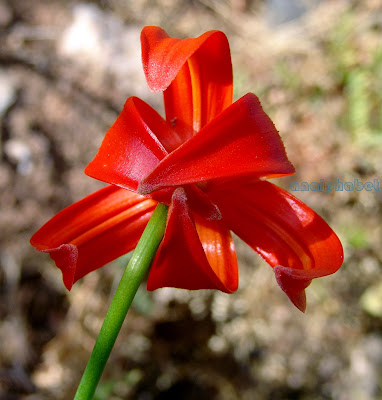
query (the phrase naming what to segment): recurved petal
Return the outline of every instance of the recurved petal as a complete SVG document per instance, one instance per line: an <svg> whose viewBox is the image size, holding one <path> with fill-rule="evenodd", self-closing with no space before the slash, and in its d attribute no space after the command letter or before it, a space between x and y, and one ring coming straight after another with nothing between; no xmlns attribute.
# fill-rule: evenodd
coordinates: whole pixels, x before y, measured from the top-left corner
<svg viewBox="0 0 382 400"><path fill-rule="evenodd" d="M197 38L186 39L182 40L174 38L170 38L164 30L158 27L144 27L141 36L143 67L149 87L154 91L164 91L164 97L167 122L174 126L185 141L228 106L232 103L232 66L228 41L224 33L217 31L210 31L205 33Z"/></svg>
<svg viewBox="0 0 382 400"><path fill-rule="evenodd" d="M288 175L294 173L294 168L288 159L281 139L273 123L263 110L257 97L253 94L249 93L230 106L206 126L195 136L164 158L150 174L142 180L138 188L139 193L146 194L167 186L172 186L224 178L258 178Z"/></svg>
<svg viewBox="0 0 382 400"><path fill-rule="evenodd" d="M143 101L135 97L131 97L127 100L121 113L108 131L96 156L85 169L85 173L94 178L109 183L131 190L136 190L140 180L152 170L167 153L166 148L170 147L179 142L179 138L175 132L171 130L158 113Z"/></svg>
<svg viewBox="0 0 382 400"><path fill-rule="evenodd" d="M208 66L211 77L214 74L213 80L225 86L232 86L232 68L228 41L224 33L220 31L209 31L196 38L179 39L170 37L164 29L154 26L148 26L142 29L141 35L142 59L144 72L149 86L152 91L157 92L166 90L188 59L204 45L203 52L204 59L203 63L208 64L208 61L212 61L212 65Z"/></svg>
<svg viewBox="0 0 382 400"><path fill-rule="evenodd" d="M174 192L169 212L165 234L162 242L159 248L148 278L147 289L152 290L163 287L174 287L192 290L201 289L218 289L225 292L234 292L237 288L237 263L230 232L218 221L208 221L198 216L196 226L190 209L187 203L187 197L183 188L177 188Z"/></svg>
<svg viewBox="0 0 382 400"><path fill-rule="evenodd" d="M56 262L57 267L61 269L65 286L70 290L73 284L83 276L133 249L136 245L156 205L156 202L124 189L113 186L107 186L63 210L54 217L35 233L31 239L31 243L37 250L50 253L51 258Z"/></svg>
<svg viewBox="0 0 382 400"><path fill-rule="evenodd" d="M312 279L331 274L339 269L343 261L343 253L342 246L337 236L324 220L305 204L287 192L268 182L260 181L253 184L234 187L229 190L209 193L213 201L218 205L227 226L259 253L274 269L277 281L281 287L291 300L300 310L304 311L306 306L304 289L309 285Z"/></svg>

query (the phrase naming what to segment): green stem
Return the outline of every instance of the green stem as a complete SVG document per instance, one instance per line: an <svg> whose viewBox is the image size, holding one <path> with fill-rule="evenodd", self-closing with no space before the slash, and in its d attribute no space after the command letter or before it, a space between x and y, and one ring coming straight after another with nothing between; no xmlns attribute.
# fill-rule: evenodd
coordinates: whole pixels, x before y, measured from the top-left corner
<svg viewBox="0 0 382 400"><path fill-rule="evenodd" d="M93 396L105 366L130 306L141 282L152 262L165 231L166 222L168 207L159 203L146 227L128 264L111 303L93 350L76 393L74 400L90 400Z"/></svg>

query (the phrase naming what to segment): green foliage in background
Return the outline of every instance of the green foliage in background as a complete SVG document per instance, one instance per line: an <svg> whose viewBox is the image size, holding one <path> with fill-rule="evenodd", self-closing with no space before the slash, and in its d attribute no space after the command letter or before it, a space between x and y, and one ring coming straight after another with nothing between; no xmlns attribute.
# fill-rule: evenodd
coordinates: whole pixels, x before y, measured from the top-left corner
<svg viewBox="0 0 382 400"><path fill-rule="evenodd" d="M368 40L366 36L361 37L357 28L357 22L354 14L346 13L340 17L337 26L329 40L329 53L333 67L333 71L339 89L343 91L346 106L342 123L345 129L349 129L353 136L354 140L364 145L382 145L382 114L381 110L382 98L382 44L374 44L370 39L369 51L361 50L360 42Z"/></svg>

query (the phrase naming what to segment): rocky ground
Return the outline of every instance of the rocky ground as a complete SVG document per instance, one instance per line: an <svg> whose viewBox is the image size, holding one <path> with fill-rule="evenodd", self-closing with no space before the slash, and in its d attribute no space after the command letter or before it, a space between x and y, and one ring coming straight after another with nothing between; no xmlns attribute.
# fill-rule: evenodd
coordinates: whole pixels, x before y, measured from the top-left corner
<svg viewBox="0 0 382 400"><path fill-rule="evenodd" d="M128 96L137 95L161 111L161 95L148 92L141 67L139 35L143 25L159 25L176 37L196 36L210 29L223 29L230 41L233 61L236 99L249 91L256 93L282 135L291 161L297 169L295 176L277 181L287 190L295 182L336 181L380 182L380 190L318 192L310 191L294 193L323 216L341 237L345 250L345 264L338 273L313 283L307 291L308 307L305 315L296 310L277 286L271 269L239 240L240 288L233 296L211 291L190 292L165 288L149 294L142 286L120 335L96 395L96 399L219 399L377 400L382 398L382 223L382 93L382 1L306 1L284 12L277 1L149 0L134 1L106 0L88 2L49 0L0 0L0 400L65 400L73 395L127 258L123 258L86 277L67 293L59 273L48 256L37 252L29 245L29 236L58 211L103 185L83 174L84 168L95 154L108 127L112 124Z"/></svg>

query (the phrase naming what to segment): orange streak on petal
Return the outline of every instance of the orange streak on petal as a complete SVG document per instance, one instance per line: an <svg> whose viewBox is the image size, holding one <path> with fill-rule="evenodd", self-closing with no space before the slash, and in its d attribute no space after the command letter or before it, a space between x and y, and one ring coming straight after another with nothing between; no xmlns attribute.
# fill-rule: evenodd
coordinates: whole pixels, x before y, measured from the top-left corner
<svg viewBox="0 0 382 400"><path fill-rule="evenodd" d="M63 243L69 243L75 238L80 236L95 226L97 226L110 219L129 208L139 204L145 198L127 190L111 185L101 189L78 202L73 204L60 212L49 221L35 233L31 239L31 244L39 250L51 249L61 245Z"/></svg>
<svg viewBox="0 0 382 400"><path fill-rule="evenodd" d="M113 217L108 219L102 223L85 232L72 240L71 243L78 247L87 242L91 240L112 228L132 217L135 219L140 215L138 214L144 214L151 209L154 209L157 203L153 200L147 199L126 210L121 212Z"/></svg>
<svg viewBox="0 0 382 400"><path fill-rule="evenodd" d="M191 78L192 93L193 109L193 125L194 133L199 132L202 126L202 91L201 93L202 86L200 70L199 66L198 61L195 55L193 55L187 60L189 67Z"/></svg>
<svg viewBox="0 0 382 400"><path fill-rule="evenodd" d="M221 222L215 221L209 221L194 214L195 226L207 259L213 271L225 287L227 292L233 292L237 290L238 284L238 267L234 243L231 235L229 231Z"/></svg>
<svg viewBox="0 0 382 400"><path fill-rule="evenodd" d="M314 267L314 263L312 259L312 255L310 253L309 248L303 246L298 238L286 227L284 227L281 221L277 221L265 212L263 211L260 212L252 208L252 216L263 225L265 226L276 235L294 252L301 264L295 262L295 257L291 257L289 261L293 268L310 270ZM262 255L267 260L270 262L271 258L276 265L278 262L276 257L260 248L256 248L256 251Z"/></svg>
<svg viewBox="0 0 382 400"><path fill-rule="evenodd" d="M179 134L179 141L177 145L173 146L173 148L165 148L170 152L189 139L193 136L193 120L192 99L191 78L188 63L185 63L178 73L176 77L168 88L163 92L166 116L167 123Z"/></svg>

